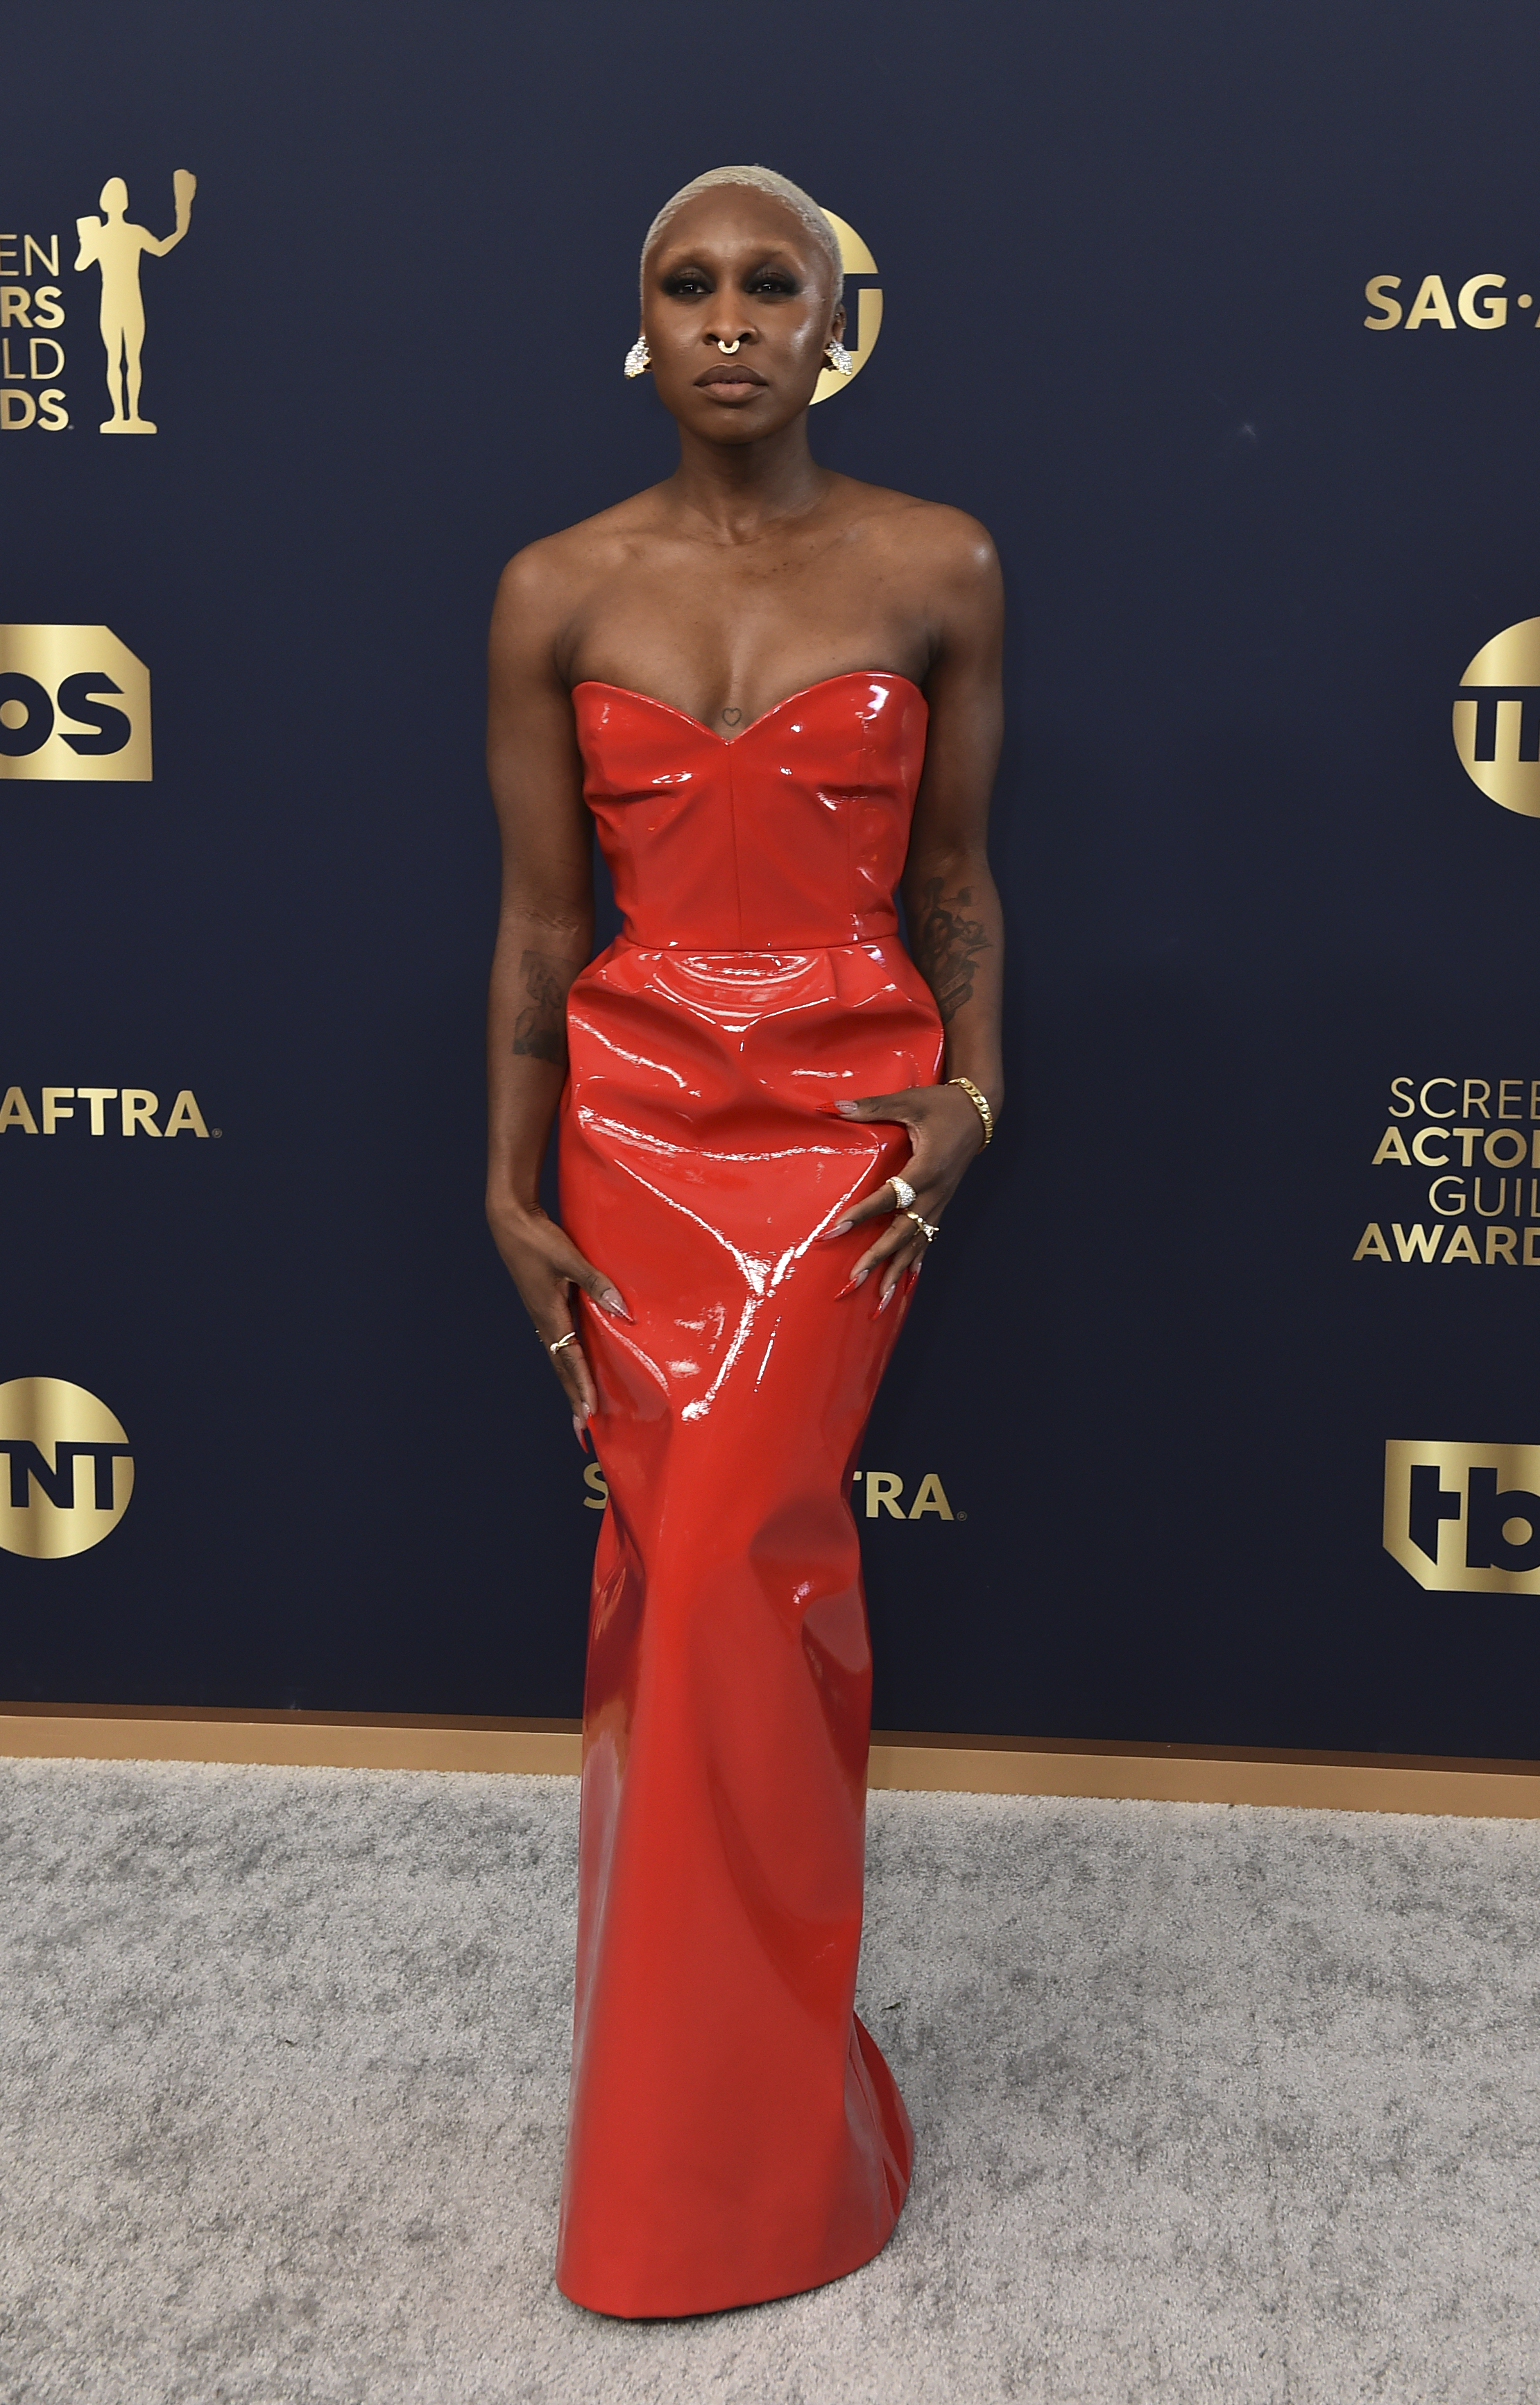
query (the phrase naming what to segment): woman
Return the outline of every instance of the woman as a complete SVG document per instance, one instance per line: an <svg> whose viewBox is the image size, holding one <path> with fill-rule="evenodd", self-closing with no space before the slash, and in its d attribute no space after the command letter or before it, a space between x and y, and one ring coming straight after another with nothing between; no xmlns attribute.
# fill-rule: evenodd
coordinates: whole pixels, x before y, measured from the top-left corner
<svg viewBox="0 0 1540 2405"><path fill-rule="evenodd" d="M489 759L506 865L489 1009L490 1227L586 1440L591 1428L610 1486L593 1582L586 1708L575 2048L557 2280L569 2298L614 2315L678 2316L789 2294L851 2271L885 2243L907 2189L913 2138L896 2083L852 2009L860 1930L869 1653L849 1488L860 1438L924 1253L999 1105L1000 914L983 845L999 733L1000 584L987 535L962 513L822 471L808 452L807 413L820 370L845 359L838 242L814 203L770 170L727 167L684 187L655 221L643 254L642 332L627 371L648 367L680 432L680 466L664 483L518 554L502 575L492 625ZM591 963L590 812L612 872L625 933ZM562 1225L540 1210L538 1170L559 1103ZM914 959L899 943L892 893L901 876Z"/></svg>

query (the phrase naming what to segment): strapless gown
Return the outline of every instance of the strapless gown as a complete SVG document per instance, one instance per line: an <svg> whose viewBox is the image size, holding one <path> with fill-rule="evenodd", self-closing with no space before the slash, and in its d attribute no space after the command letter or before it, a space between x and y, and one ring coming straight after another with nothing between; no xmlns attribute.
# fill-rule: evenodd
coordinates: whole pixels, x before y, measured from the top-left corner
<svg viewBox="0 0 1540 2405"><path fill-rule="evenodd" d="M586 786L625 931L572 984L560 1142L561 1215L581 1251L615 1280L635 1317L629 1326L585 1307L581 1326L600 1399L592 1431L609 1489L593 1580L586 1693L574 2052L557 2278L571 2300L616 2316L680 2316L790 2294L846 2274L882 2249L908 2191L913 2136L895 2079L853 2007L861 1923L870 1654L850 1489L859 1442L909 1299L905 1286L879 1316L872 1282L838 1293L880 1223L821 1243L844 1209L908 1158L903 1131L831 1117L834 1101L937 1081L943 1046L935 1001L898 938L894 903L925 747L926 705L909 680L863 671L798 692L728 741L671 706L600 682L573 691Z"/></svg>

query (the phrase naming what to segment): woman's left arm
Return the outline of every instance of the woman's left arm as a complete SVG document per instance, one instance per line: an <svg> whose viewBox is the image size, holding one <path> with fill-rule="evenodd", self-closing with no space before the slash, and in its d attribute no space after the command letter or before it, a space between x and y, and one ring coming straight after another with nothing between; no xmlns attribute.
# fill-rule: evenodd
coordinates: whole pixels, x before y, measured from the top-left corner
<svg viewBox="0 0 1540 2405"><path fill-rule="evenodd" d="M966 1077L981 1090L996 1118L1004 1101L1000 1032L1003 945L1002 913L986 851L988 807L1000 747L1002 600L998 564L989 537L974 521L939 511L937 556L930 566L937 618L933 661L925 687L930 714L925 755L902 886L913 957L935 997L946 1037L943 1079ZM911 1133L911 1156L902 1174L915 1190L913 1210L934 1227L986 1139L983 1116L965 1087L943 1083L838 1105L852 1119L901 1122ZM890 1183L855 1205L837 1232L869 1217L887 1217L887 1226L856 1264L853 1284L878 1271L883 1305L902 1274L922 1258L928 1240L915 1221L897 1211Z"/></svg>

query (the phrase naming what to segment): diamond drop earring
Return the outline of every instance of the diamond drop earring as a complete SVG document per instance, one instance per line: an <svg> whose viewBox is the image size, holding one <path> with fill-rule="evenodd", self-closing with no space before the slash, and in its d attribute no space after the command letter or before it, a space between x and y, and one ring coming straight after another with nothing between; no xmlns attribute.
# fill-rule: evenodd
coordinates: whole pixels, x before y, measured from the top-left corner
<svg viewBox="0 0 1540 2405"><path fill-rule="evenodd" d="M854 362L851 353L838 341L831 337L826 347L826 356L829 368L847 379L854 373Z"/></svg>
<svg viewBox="0 0 1540 2405"><path fill-rule="evenodd" d="M624 365L624 374L629 378L638 377L647 371L651 364L650 354L645 334L638 337L626 355Z"/></svg>

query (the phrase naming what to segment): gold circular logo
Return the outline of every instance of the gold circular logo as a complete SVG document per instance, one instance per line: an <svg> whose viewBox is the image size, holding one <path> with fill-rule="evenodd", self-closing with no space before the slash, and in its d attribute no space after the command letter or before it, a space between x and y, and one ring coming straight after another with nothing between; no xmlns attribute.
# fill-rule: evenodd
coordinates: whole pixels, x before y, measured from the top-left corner
<svg viewBox="0 0 1540 2405"><path fill-rule="evenodd" d="M91 1549L113 1530L126 1509L134 1485L134 1462L125 1432L115 1415L97 1398L78 1385L55 1378L33 1377L0 1382L0 1549L35 1558L60 1558Z"/></svg>
<svg viewBox="0 0 1540 2405"><path fill-rule="evenodd" d="M1468 664L1453 709L1453 738L1463 767L1483 794L1506 809L1540 818L1540 616L1516 623L1491 640Z"/></svg>
<svg viewBox="0 0 1540 2405"><path fill-rule="evenodd" d="M852 374L847 378L831 368L821 372L812 397L814 405L843 390L868 361L879 337L883 316L883 293L880 286L863 284L853 291L846 286L847 322L843 340L852 356ZM832 210L823 211L837 234L844 276L876 276L879 272L871 251L854 229Z"/></svg>

